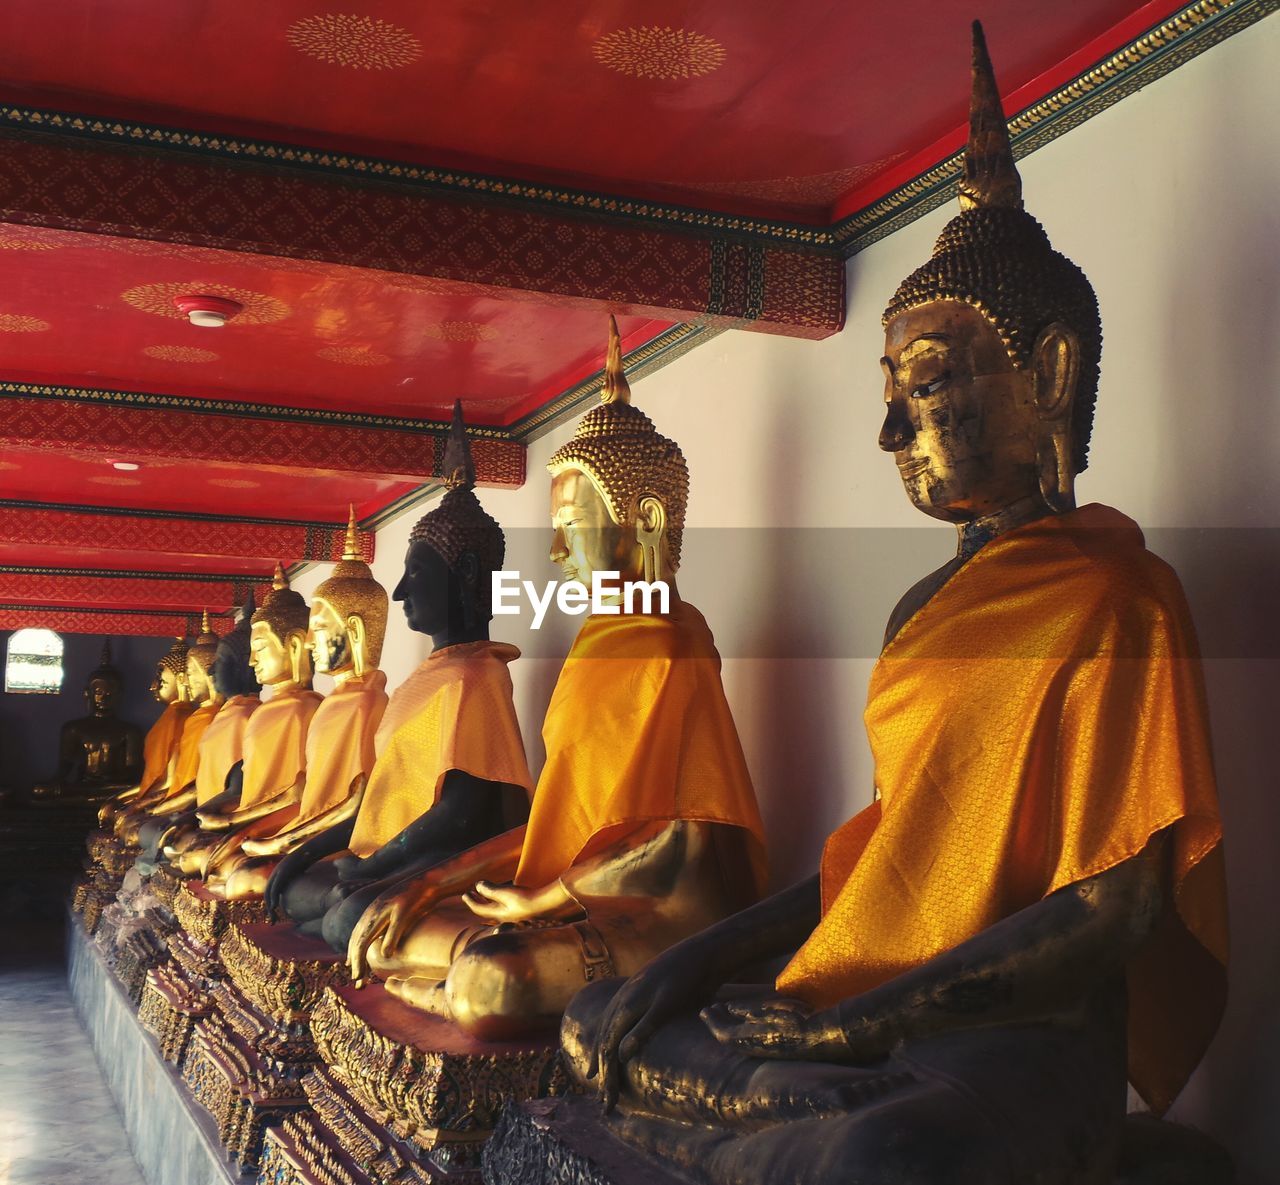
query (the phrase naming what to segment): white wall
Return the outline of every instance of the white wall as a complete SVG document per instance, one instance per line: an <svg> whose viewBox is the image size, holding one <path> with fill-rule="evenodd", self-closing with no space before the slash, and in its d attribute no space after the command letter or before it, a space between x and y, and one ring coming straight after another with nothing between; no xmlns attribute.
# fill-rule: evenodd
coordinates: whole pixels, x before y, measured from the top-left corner
<svg viewBox="0 0 1280 1185"><path fill-rule="evenodd" d="M1280 574L1280 542L1274 527L1280 502L1280 338L1276 294L1280 169L1268 112L1279 110L1280 19L1243 32L1038 152L1022 164L1028 207L1046 226L1054 245L1082 266L1098 290L1106 339L1091 467L1079 482L1080 499L1115 504L1148 528L1150 545L1176 565L1188 589L1206 652L1231 883L1234 952L1230 1011L1219 1038L1180 1104L1177 1114L1214 1132L1233 1149L1246 1185L1271 1181L1280 1152L1273 1116L1280 1112L1280 942L1269 914L1280 895L1280 813L1270 708L1280 677L1280 640L1274 618ZM835 338L814 344L740 332L725 335L635 386L635 400L687 453L693 481L681 592L706 613L725 657L725 680L764 811L780 884L813 869L825 834L869 798L872 773L859 715L878 638L897 595L951 552L953 536L910 509L891 462L875 446L882 414L879 313L899 280L926 258L950 208L932 214L851 260L849 327ZM525 490L482 494L511 539L509 565L548 579L545 458L570 432L566 427L533 444ZM535 770L541 759L537 733L568 631L536 636L506 618L493 631L534 653L515 665L518 705ZM393 687L426 652L426 640L410 634L394 610L384 665ZM413 513L380 531L375 570L390 588L397 578Z"/></svg>

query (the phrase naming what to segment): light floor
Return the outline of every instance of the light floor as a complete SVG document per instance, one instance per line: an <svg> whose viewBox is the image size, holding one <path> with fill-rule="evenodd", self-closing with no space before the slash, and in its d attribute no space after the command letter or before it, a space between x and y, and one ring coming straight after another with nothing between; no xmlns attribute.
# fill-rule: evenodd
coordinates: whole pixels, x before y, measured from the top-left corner
<svg viewBox="0 0 1280 1185"><path fill-rule="evenodd" d="M0 1185L145 1185L129 1149L122 1123L86 1037L74 1013L62 966L55 954L48 954L36 965L13 967L0 963ZM7 945L13 938L7 933L2 941Z"/></svg>

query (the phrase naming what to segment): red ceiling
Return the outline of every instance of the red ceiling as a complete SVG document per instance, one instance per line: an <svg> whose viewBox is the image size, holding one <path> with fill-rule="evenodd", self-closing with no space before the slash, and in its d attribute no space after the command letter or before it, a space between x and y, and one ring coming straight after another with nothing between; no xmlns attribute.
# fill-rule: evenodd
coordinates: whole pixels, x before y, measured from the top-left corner
<svg viewBox="0 0 1280 1185"><path fill-rule="evenodd" d="M598 310L452 292L446 282L198 248L138 242L88 234L14 226L0 234L4 281L0 291L0 379L84 387L101 387L431 419L447 419L455 398L462 398L469 423L503 424L517 408L536 406L601 366L605 320ZM226 294L239 300L246 310L219 330L192 326L171 302L176 293ZM654 337L671 323L624 316L618 321L628 349ZM332 495L345 506L347 492Z"/></svg>
<svg viewBox="0 0 1280 1185"><path fill-rule="evenodd" d="M537 180L557 180L607 192L674 198L697 206L797 213L820 219L839 197L952 132L964 122L968 22L982 16L1006 94L1054 71L1082 46L1097 41L1102 53L1182 5L1126 0L993 0L906 0L875 4L833 0L678 2L671 0L561 0L553 6L493 0L383 0L352 7L293 0L257 5L161 0L7 0L0 54L1 95L12 102L272 139Z"/></svg>

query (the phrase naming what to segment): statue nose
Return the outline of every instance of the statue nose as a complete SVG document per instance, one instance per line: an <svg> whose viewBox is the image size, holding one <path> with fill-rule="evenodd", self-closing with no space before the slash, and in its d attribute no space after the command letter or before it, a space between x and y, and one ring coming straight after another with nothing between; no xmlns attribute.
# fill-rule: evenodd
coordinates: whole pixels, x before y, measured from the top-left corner
<svg viewBox="0 0 1280 1185"><path fill-rule="evenodd" d="M889 403L885 420L879 435L879 447L885 452L897 452L908 446L915 439L915 433L903 406L896 400Z"/></svg>

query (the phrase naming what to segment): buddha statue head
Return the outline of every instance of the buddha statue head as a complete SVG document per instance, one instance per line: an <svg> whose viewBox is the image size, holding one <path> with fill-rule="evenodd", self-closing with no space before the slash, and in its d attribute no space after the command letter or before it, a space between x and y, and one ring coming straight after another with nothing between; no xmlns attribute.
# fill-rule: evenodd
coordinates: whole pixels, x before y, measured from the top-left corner
<svg viewBox="0 0 1280 1185"><path fill-rule="evenodd" d="M1074 506L1074 476L1085 468L1098 381L1101 332L1096 296L1081 269L1052 248L1042 227L1024 208L1006 123L981 27L974 23L970 131L959 190L961 212L944 227L930 260L902 282L884 313L887 416L880 436L880 448L893 453L910 500L926 514L962 525L1021 506L1062 512Z"/></svg>
<svg viewBox="0 0 1280 1185"><path fill-rule="evenodd" d="M271 589L264 599L263 605L250 615L248 651L253 672L259 684L281 690L291 686L306 688L311 686L312 672L310 653L307 647L309 611L305 598L291 589L281 563L277 562Z"/></svg>
<svg viewBox="0 0 1280 1185"><path fill-rule="evenodd" d="M307 640L315 670L332 676L340 682L351 677L358 678L378 667L385 635L388 613L388 594L361 557L354 506L350 510L343 556L328 578L318 586L312 596Z"/></svg>
<svg viewBox="0 0 1280 1185"><path fill-rule="evenodd" d="M189 700L196 705L204 704L215 698L220 698L213 685L212 672L217 655L219 638L211 629L207 608L203 611L201 627L195 643L188 649L185 667L185 677L186 693Z"/></svg>
<svg viewBox="0 0 1280 1185"><path fill-rule="evenodd" d="M438 504L412 527L403 576L391 595L403 605L408 626L417 632L458 637L485 636L492 613L492 573L502 568L505 556L505 535L496 520L485 511L474 491L476 474L460 404L457 400L443 459L443 484L447 490Z"/></svg>
<svg viewBox="0 0 1280 1185"><path fill-rule="evenodd" d="M186 697L185 676L188 649L184 638L179 637L174 640L166 654L158 661L154 680L150 688L152 694L158 702L167 705Z"/></svg>
<svg viewBox="0 0 1280 1185"><path fill-rule="evenodd" d="M256 608L251 589L235 618L235 623L231 631L217 641L215 658L209 675L216 695L221 698L229 698L239 695L256 695L261 688L253 670L250 657L251 621Z"/></svg>
<svg viewBox="0 0 1280 1185"><path fill-rule="evenodd" d="M572 438L553 453L546 466L552 475L551 510L554 533L550 559L560 567L565 578L590 585L594 572L618 572L621 580L662 580L672 583L679 564L688 493L688 468L678 444L657 432L650 418L632 404L629 385L623 371L617 322L611 316L606 368L600 404L584 414Z"/></svg>
<svg viewBox="0 0 1280 1185"><path fill-rule="evenodd" d="M99 718L110 718L115 715L122 689L122 678L117 668L113 665L110 641L104 639L99 665L91 672L86 682L85 699L90 715Z"/></svg>

